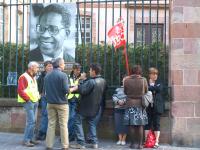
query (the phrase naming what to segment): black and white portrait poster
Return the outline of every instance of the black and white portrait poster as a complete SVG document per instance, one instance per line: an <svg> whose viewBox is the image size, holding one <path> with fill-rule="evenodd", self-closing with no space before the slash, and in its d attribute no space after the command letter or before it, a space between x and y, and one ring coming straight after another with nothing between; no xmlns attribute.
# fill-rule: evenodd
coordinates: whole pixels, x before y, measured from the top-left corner
<svg viewBox="0 0 200 150"><path fill-rule="evenodd" d="M76 16L76 4L74 3L53 3L49 4L32 4L30 10L30 42L29 61L35 61L42 62L58 58L64 58L65 62L74 62L75 60L75 36L76 28L75 30Z"/></svg>

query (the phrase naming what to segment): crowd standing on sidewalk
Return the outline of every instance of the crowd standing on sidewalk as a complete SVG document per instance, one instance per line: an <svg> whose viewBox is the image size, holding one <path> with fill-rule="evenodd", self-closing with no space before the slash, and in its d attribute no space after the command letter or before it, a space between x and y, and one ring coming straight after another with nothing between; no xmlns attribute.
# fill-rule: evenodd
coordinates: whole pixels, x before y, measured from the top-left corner
<svg viewBox="0 0 200 150"><path fill-rule="evenodd" d="M20 76L18 82L18 102L23 104L26 115L26 124L24 132L23 146L32 147L39 143L39 140L46 140L46 149L49 150L53 149L56 125L57 121L59 124L62 149L67 150L69 147L77 149L84 149L88 147L95 149L99 147L98 142L97 127L104 108L106 88L107 86L105 79L101 75L101 68L100 64L94 63L90 64L89 69L89 78L83 71L81 74L81 65L77 63L74 63L70 76L64 72L65 66L64 58L58 58L52 61L48 61L44 62L44 70L36 81L36 75L38 72L39 63L32 61L28 64L28 70ZM138 64L130 68L131 74L123 78L122 83L122 87L117 88L112 97L114 102L115 130L118 137L117 145L126 145L126 137L129 130L130 138L130 148L137 149L143 149L143 132L145 128L145 140L146 140L148 132L151 129L155 132L156 140L154 148L158 148L159 144L160 128L160 116L164 110L164 102L162 96L162 85L158 80L158 70L155 68L149 68L149 78L142 77L142 69ZM149 89L153 94L154 104L144 108L141 98ZM39 129L37 135L34 135L35 125L36 123L38 104L39 99L41 106L41 116ZM87 134L84 136L83 124L83 120L86 120L89 129ZM76 141L76 144L70 144L71 141Z"/></svg>

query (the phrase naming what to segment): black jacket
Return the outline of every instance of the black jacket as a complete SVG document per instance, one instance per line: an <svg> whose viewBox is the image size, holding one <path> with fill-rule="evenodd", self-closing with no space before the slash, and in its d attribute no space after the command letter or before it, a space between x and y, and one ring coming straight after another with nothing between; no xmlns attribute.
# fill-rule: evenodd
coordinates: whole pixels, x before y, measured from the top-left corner
<svg viewBox="0 0 200 150"><path fill-rule="evenodd" d="M88 79L83 81L78 87L78 91L81 95L80 104L79 103L79 108L78 110L81 115L87 117L93 117L98 113L99 109L102 104L104 100L103 100L104 98L106 86L106 81L100 76L96 76L98 77Z"/></svg>
<svg viewBox="0 0 200 150"><path fill-rule="evenodd" d="M151 91L153 95L154 101L153 108L154 112L159 113L163 113L164 111L164 100L162 96L163 89L163 85L158 81L156 81L154 86L150 86L149 84L149 91Z"/></svg>
<svg viewBox="0 0 200 150"><path fill-rule="evenodd" d="M37 80L38 86L38 90L41 95L44 91L44 79L46 75L46 72L44 71L42 72L41 73L41 74Z"/></svg>

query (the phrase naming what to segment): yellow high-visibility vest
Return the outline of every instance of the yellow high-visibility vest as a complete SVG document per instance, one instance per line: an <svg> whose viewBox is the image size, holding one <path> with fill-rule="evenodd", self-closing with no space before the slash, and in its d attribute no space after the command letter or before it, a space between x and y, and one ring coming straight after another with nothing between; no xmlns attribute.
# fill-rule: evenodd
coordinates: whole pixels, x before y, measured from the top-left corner
<svg viewBox="0 0 200 150"><path fill-rule="evenodd" d="M38 89L37 82L35 78L31 78L29 74L28 76L28 73L25 72L25 73L21 75L24 76L28 82L28 85L26 89L24 89L24 92L29 96L31 101L33 102L37 102L39 99L40 98ZM26 102L18 93L18 102L20 103L24 103Z"/></svg>
<svg viewBox="0 0 200 150"><path fill-rule="evenodd" d="M71 78L69 79L70 83L70 86L75 86L79 84L79 79L76 79L75 81ZM69 100L73 98L75 96L77 98L79 98L80 94L77 94L69 93L67 97L68 99Z"/></svg>

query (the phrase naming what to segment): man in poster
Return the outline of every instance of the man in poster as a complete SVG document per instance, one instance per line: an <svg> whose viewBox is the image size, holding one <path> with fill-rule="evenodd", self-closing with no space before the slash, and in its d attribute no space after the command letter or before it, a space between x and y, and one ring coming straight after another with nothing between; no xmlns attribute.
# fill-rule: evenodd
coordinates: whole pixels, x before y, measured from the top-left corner
<svg viewBox="0 0 200 150"><path fill-rule="evenodd" d="M59 57L64 59L67 62L74 62L74 58L73 54L69 50L65 48L66 46L66 41L69 40L70 31L70 27L71 27L73 21L71 20L75 17L72 17L72 10L65 4L59 4L53 3L55 4L50 4L45 7L44 8L41 12L38 19L39 19L37 24L36 25L36 32L38 35L38 47L34 49L29 52L29 61L43 61L55 59ZM70 44L72 44L76 41L74 40L75 41Z"/></svg>

